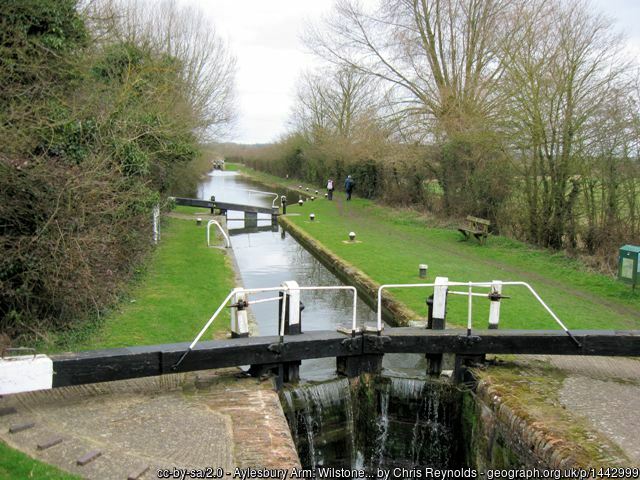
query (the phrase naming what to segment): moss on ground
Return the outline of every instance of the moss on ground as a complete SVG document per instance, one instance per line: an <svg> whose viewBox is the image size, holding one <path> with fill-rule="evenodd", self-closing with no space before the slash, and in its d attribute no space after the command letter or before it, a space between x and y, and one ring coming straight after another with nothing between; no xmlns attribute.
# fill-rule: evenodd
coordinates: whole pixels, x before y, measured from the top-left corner
<svg viewBox="0 0 640 480"><path fill-rule="evenodd" d="M570 451L577 464L584 466L621 465L629 464L629 460L621 449L610 440L593 429L584 418L577 416L564 408L559 398L559 392L567 374L543 361L515 361L511 360L475 373L479 380L487 382L492 393L497 395L500 403L505 404L519 418L523 419L531 427L543 433L545 438L556 443L554 448Z"/></svg>

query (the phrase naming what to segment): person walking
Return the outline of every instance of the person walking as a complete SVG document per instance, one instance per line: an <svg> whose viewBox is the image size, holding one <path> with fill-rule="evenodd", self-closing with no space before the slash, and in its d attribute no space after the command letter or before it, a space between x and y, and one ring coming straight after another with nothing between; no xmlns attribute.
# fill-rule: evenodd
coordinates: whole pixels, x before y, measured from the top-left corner
<svg viewBox="0 0 640 480"><path fill-rule="evenodd" d="M328 200L332 200L333 195L334 185L333 179L329 178L327 184L327 192L328 192L327 196Z"/></svg>
<svg viewBox="0 0 640 480"><path fill-rule="evenodd" d="M345 189L347 196L346 200L348 201L351 200L351 196L353 188L355 184L354 180L352 179L351 175L348 175L346 180L345 183Z"/></svg>

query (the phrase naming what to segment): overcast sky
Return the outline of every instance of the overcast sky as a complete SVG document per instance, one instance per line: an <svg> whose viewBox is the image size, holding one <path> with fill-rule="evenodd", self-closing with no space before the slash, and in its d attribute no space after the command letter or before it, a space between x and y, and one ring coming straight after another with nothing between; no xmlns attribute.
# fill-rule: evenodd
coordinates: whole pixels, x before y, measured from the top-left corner
<svg viewBox="0 0 640 480"><path fill-rule="evenodd" d="M297 77L301 71L313 65L315 60L306 50L300 36L306 22L314 22L330 11L334 0L182 0L181 3L196 5L206 14L237 59L237 85L238 119L232 135L227 140L243 143L264 143L274 141L287 130L287 121L292 105ZM594 6L614 19L618 28L627 34L630 52L640 57L640 0L592 0Z"/></svg>

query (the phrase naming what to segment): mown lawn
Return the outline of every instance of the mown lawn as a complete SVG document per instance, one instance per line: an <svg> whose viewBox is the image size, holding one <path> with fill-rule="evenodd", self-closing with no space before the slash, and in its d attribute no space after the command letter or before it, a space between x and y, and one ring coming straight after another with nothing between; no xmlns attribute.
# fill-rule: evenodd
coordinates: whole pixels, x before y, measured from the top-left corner
<svg viewBox="0 0 640 480"><path fill-rule="evenodd" d="M161 241L144 272L132 287L126 299L103 322L101 328L86 339L75 345L75 349L91 349L190 341L207 321L234 285L234 272L223 250L206 246L206 231L204 226L196 226L195 222L168 217L163 225ZM211 327L211 331L203 338L210 338L214 334L229 330L229 312L224 312Z"/></svg>
<svg viewBox="0 0 640 480"><path fill-rule="evenodd" d="M607 276L590 272L575 260L502 237L490 237L485 247L474 241L461 241L461 236L456 230L432 227L428 218L413 211L387 208L367 200L356 198L349 202L345 201L343 192L337 190L333 202L326 201L321 190L319 199L299 207L293 198L288 209L289 219L338 255L364 272L379 283L422 283L418 276L418 264L429 264L428 283L438 276L445 276L454 281L526 281L533 287L569 328L619 329L640 328L640 294L632 292L629 287ZM503 293L513 297L503 301L501 324L502 328L558 328L556 324L531 295L521 287L506 287ZM426 289L394 290L393 294L421 316L425 315ZM448 302L448 322L459 325L467 324L467 297L450 295ZM474 326L485 328L487 324L489 301L482 298L474 298ZM242 169L256 178L271 183L297 187L301 182L281 179L248 169ZM355 231L360 243L345 242L349 231ZM309 221L308 213L315 213L315 222ZM317 186L304 185L315 191Z"/></svg>

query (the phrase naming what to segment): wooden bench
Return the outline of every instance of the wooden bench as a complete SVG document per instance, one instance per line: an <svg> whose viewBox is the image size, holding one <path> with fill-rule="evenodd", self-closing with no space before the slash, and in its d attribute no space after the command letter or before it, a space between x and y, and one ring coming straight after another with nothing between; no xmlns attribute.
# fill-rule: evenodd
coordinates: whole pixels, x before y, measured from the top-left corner
<svg viewBox="0 0 640 480"><path fill-rule="evenodd" d="M492 223L488 220L472 216L467 216L466 218L467 224L458 228L458 230L462 233L467 241L472 235L478 240L480 244L484 244L489 233L489 227Z"/></svg>

